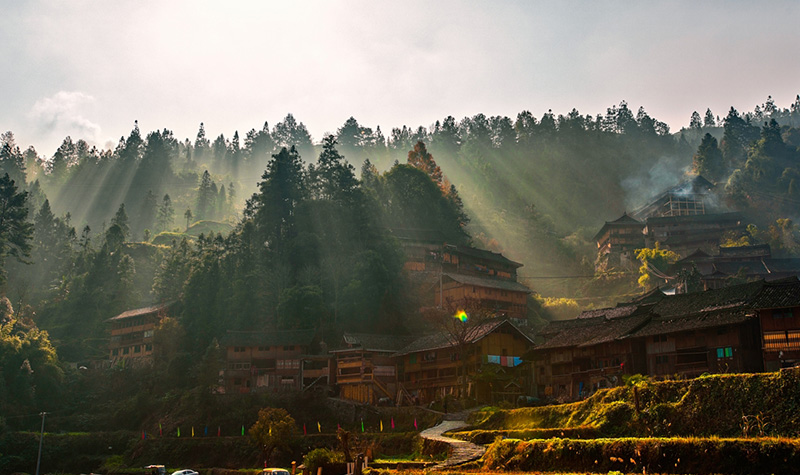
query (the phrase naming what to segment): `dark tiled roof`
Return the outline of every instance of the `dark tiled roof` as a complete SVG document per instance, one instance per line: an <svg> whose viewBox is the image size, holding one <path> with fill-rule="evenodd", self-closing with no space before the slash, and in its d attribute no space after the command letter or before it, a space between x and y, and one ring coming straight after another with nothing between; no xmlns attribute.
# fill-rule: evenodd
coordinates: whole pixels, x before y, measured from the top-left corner
<svg viewBox="0 0 800 475"><path fill-rule="evenodd" d="M652 319L642 328L632 333L630 337L645 337L686 331L690 331L724 326L738 324L757 317L754 312L741 307L733 307L735 308L716 310L694 314L677 316L670 318L656 317Z"/></svg>
<svg viewBox="0 0 800 475"><path fill-rule="evenodd" d="M800 306L800 282L796 277L784 279L765 283L760 294L752 300L751 307L756 309L771 308L780 308Z"/></svg>
<svg viewBox="0 0 800 475"><path fill-rule="evenodd" d="M667 295L658 287L642 295L630 300L630 302L622 304L618 304L618 306L625 306L631 304L637 304L642 305L655 303L661 301Z"/></svg>
<svg viewBox="0 0 800 475"><path fill-rule="evenodd" d="M743 261L729 261L715 262L713 265L713 272L728 275L734 275L738 273L740 269L744 269L747 275L764 275L769 273L762 260L747 260Z"/></svg>
<svg viewBox="0 0 800 475"><path fill-rule="evenodd" d="M108 321L113 321L120 320L133 317L138 316L161 312L171 306L174 302L168 303L152 306L136 309L126 311L118 315L107 320Z"/></svg>
<svg viewBox="0 0 800 475"><path fill-rule="evenodd" d="M606 229L614 227L631 227L633 226L644 227L644 223L630 216L625 212L621 217L613 221L607 221L596 234L593 238L594 241L600 240Z"/></svg>
<svg viewBox="0 0 800 475"><path fill-rule="evenodd" d="M744 305L758 294L764 284L762 280L723 288L677 295L665 297L655 304L652 311L656 314L665 317L694 314L725 308L731 308Z"/></svg>
<svg viewBox="0 0 800 475"><path fill-rule="evenodd" d="M406 346L419 337L415 336L392 335L366 334L362 333L343 333L343 339L346 346L330 351L344 351L356 347L371 351L391 352L395 352Z"/></svg>
<svg viewBox="0 0 800 475"><path fill-rule="evenodd" d="M397 352L396 355L400 356L416 352L423 351L433 350L452 347L456 345L455 339L450 333L442 331L419 338ZM466 336L465 340L470 343L475 343L502 326L507 325L511 327L528 340L533 343L530 337L508 320L494 319L474 327Z"/></svg>
<svg viewBox="0 0 800 475"><path fill-rule="evenodd" d="M583 311L578 315L577 319L587 318L604 317L610 319L629 316L635 312L638 307L635 305L624 305L622 306Z"/></svg>
<svg viewBox="0 0 800 475"><path fill-rule="evenodd" d="M704 260L708 259L712 257L701 249L698 249L678 261L680 264L680 262L700 260Z"/></svg>
<svg viewBox="0 0 800 475"><path fill-rule="evenodd" d="M482 287L513 291L530 293L532 291L526 286L518 282L514 281L491 278L487 278L462 274L444 273L443 275L455 281L466 285L470 285Z"/></svg>
<svg viewBox="0 0 800 475"><path fill-rule="evenodd" d="M307 345L311 344L317 331L313 330L292 330L290 331L228 331L219 344L223 347L238 346L254 347L259 346Z"/></svg>
<svg viewBox="0 0 800 475"><path fill-rule="evenodd" d="M630 333L645 324L652 317L647 314L610 318L603 316L565 321L552 322L539 333L547 338L544 343L536 346L535 350L570 347L587 346L626 338Z"/></svg>
<svg viewBox="0 0 800 475"><path fill-rule="evenodd" d="M582 313L580 318L550 323L537 333L547 341L539 346L535 350L587 346L630 337L644 337L738 324L757 318L756 310L767 308L782 308L800 306L800 281L794 277L770 282L758 281L708 291L662 297L659 301L649 304L618 307L619 313L612 309L601 309ZM636 311L630 312L632 306Z"/></svg>
<svg viewBox="0 0 800 475"><path fill-rule="evenodd" d="M522 267L522 264L511 260L507 258L500 253L497 253L487 250L464 246L457 246L458 253L475 257L486 260L491 260L496 262L500 262L513 267Z"/></svg>
<svg viewBox="0 0 800 475"><path fill-rule="evenodd" d="M770 245L766 244L761 245L741 246L720 247L718 257L757 256L755 257L770 257L771 253Z"/></svg>
<svg viewBox="0 0 800 475"><path fill-rule="evenodd" d="M770 258L762 260L770 273L794 273L800 276L800 258Z"/></svg>

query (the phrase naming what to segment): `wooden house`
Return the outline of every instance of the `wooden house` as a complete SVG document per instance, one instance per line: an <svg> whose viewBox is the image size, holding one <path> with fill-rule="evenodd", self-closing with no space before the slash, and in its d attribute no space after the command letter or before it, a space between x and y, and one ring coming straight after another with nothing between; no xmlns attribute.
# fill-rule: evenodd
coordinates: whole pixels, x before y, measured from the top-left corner
<svg viewBox="0 0 800 475"><path fill-rule="evenodd" d="M650 319L648 312L639 310L637 304L583 312L580 318L551 322L537 334L537 343L532 353L536 394L541 397L562 400L574 400L588 395L598 389L615 386L621 382L622 374L646 373L646 357L644 343L626 338L628 334L643 327Z"/></svg>
<svg viewBox="0 0 800 475"><path fill-rule="evenodd" d="M703 215L712 210L708 203L710 194L715 186L703 177L699 175L685 180L654 197L647 203L632 213L633 217L641 221L650 217L669 217Z"/></svg>
<svg viewBox="0 0 800 475"><path fill-rule="evenodd" d="M770 246L766 245L727 247L719 247L717 253L712 255L701 250L697 250L677 262L670 273L676 274L681 271L688 271L694 268L700 275L700 281L704 290L726 287L733 278L740 279L753 280L762 279L771 281L800 276L800 258L772 258Z"/></svg>
<svg viewBox="0 0 800 475"><path fill-rule="evenodd" d="M595 236L598 248L597 268L601 270L608 267L621 266L631 269L635 264L634 249L645 247L653 248L657 242L661 248L670 250L682 256L687 256L699 249L709 253L718 247L723 234L730 231L737 232L743 230L742 217L737 213L727 213L715 208L711 195L714 185L701 176L697 176L682 182L658 195L629 215L625 214L615 221L607 222Z"/></svg>
<svg viewBox="0 0 800 475"><path fill-rule="evenodd" d="M531 291L527 286L517 281L517 269L523 265L513 261L498 253L466 246L449 245L438 234L415 230L393 230L404 250L406 257L405 268L412 282L416 283L426 307L452 308L465 305L467 301L474 302L498 316L512 318L521 321L527 318L527 299Z"/></svg>
<svg viewBox="0 0 800 475"><path fill-rule="evenodd" d="M390 402L394 404L398 390L397 379L397 370L394 355L397 351L411 342L415 337L395 335L383 335L356 333L343 333L343 345L330 351L333 356L336 370L335 381L341 398L368 404L377 404L381 401Z"/></svg>
<svg viewBox="0 0 800 475"><path fill-rule="evenodd" d="M619 384L624 374L644 374L652 377L695 376L705 373L740 372L758 372L800 363L800 282L794 278L773 282L759 281L706 291L670 296L653 291L644 299L617 307L586 312L576 319L552 322L539 332L538 337L542 340L532 351L538 395L567 400L579 399L602 386Z"/></svg>
<svg viewBox="0 0 800 475"><path fill-rule="evenodd" d="M319 354L319 345L314 345L316 331L311 330L261 332L251 331L229 331L219 344L225 349L226 365L223 376L225 392L234 393L298 391L304 389L304 358L313 353ZM327 376L326 369L314 368L313 377Z"/></svg>
<svg viewBox="0 0 800 475"><path fill-rule="evenodd" d="M486 402L504 398L511 399L522 393L530 383L524 379L528 373L520 368L527 365L521 360L524 353L533 346L532 339L507 319L500 318L469 326L460 334L442 331L419 338L395 354L402 402L424 404L441 399L448 395L456 397L471 396Z"/></svg>
<svg viewBox="0 0 800 475"><path fill-rule="evenodd" d="M110 327L109 357L112 363L122 360L126 360L133 364L151 364L153 360L154 348L154 336L157 328L163 318L167 316L171 304L163 304L130 310L124 312L108 320Z"/></svg>
<svg viewBox="0 0 800 475"><path fill-rule="evenodd" d="M668 249L682 256L687 256L698 249L710 252L718 248L723 234L730 232L739 232L744 230L743 218L738 212L721 213L652 217L645 219L644 235L645 247L654 248L657 241L662 249Z"/></svg>
<svg viewBox="0 0 800 475"><path fill-rule="evenodd" d="M761 332L761 345L764 370L774 371L780 368L800 365L800 282L795 278L788 278L781 281L766 282L762 291L752 302L752 307L757 310Z"/></svg>
<svg viewBox="0 0 800 475"><path fill-rule="evenodd" d="M636 264L635 250L644 247L644 237L643 233L644 223L629 216L626 211L620 218L610 222L606 222L593 239L597 244L599 259L605 269L615 267L632 268Z"/></svg>

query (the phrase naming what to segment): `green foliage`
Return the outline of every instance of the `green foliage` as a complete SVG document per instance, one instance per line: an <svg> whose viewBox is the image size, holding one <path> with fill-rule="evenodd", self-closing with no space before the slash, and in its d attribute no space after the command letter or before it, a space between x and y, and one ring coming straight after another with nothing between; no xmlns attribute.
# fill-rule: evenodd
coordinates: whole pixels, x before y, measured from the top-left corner
<svg viewBox="0 0 800 475"><path fill-rule="evenodd" d="M489 448L484 457L484 469L514 471L560 471L626 473L683 473L712 474L716 473L751 474L791 473L800 459L800 441L793 439L734 439L638 438L579 440L554 438L549 440L523 441L513 439L497 440Z"/></svg>
<svg viewBox="0 0 800 475"><path fill-rule="evenodd" d="M634 385L599 391L583 401L567 404L509 410L490 410L473 414L472 425L477 430L524 430L590 427L605 436L739 436L746 432L753 436L754 427L765 429L764 435L795 437L799 435L797 423L800 417L795 410L800 404L800 395L793 389L800 385L800 370L785 370L777 373L722 375L711 375L693 380L652 382L643 380ZM634 390L638 393L639 412L634 411L635 401Z"/></svg>
<svg viewBox="0 0 800 475"><path fill-rule="evenodd" d="M323 467L323 473L330 471L333 464L341 464L345 462L344 455L340 452L324 448L317 448L307 453L303 459L303 464L309 469L311 473L315 473L319 467Z"/></svg>
<svg viewBox="0 0 800 475"><path fill-rule="evenodd" d="M27 192L19 192L14 180L12 180L6 172L0 179L0 289L6 280L5 269L5 258L11 256L19 259L28 256L30 251L30 241L32 237L33 227L31 223L27 222L28 209L25 205Z"/></svg>
<svg viewBox="0 0 800 475"><path fill-rule="evenodd" d="M284 408L271 408L267 407L260 410L258 414L258 419L250 428L248 432L251 440L253 444L261 448L264 460L268 463L274 450L280 448L288 449L290 440L295 431L295 421Z"/></svg>
<svg viewBox="0 0 800 475"><path fill-rule="evenodd" d="M654 276L658 279L658 275L666 272L670 265L678 261L680 256L674 252L669 250L661 249L657 241L654 248L644 248L636 250L636 257L642 264L639 270L640 276L638 282L641 288L652 288L655 284Z"/></svg>

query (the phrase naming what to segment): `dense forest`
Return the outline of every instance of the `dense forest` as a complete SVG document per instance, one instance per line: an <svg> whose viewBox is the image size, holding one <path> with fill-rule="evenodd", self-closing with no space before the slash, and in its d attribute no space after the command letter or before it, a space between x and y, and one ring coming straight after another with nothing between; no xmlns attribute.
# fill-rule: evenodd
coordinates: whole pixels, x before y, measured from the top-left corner
<svg viewBox="0 0 800 475"><path fill-rule="evenodd" d="M741 210L752 223L746 235L730 237L744 243L769 242L777 255L798 255L797 209L800 202L800 95L788 109L778 108L771 99L744 115L731 107L726 116L692 114L688 127L675 133L640 107L635 114L624 101L597 115L520 112L515 119L480 114L459 120L449 116L429 127L393 127L388 137L350 118L334 133L315 143L304 125L290 114L276 125L209 139L202 123L194 140L179 140L168 129L143 133L136 124L114 149L103 150L67 136L52 156L42 156L32 147L23 150L10 131L3 134L0 161L2 215L0 219L0 325L0 362L3 368L0 407L33 412L56 400L70 376L58 361L82 362L105 357L107 345L107 319L125 310L158 302L175 302L177 317L163 333L174 348L167 354L174 372L204 375L199 366L226 330L315 328L407 332L419 330L418 299L403 274L403 256L395 230L436 230L450 242L492 249L524 264L520 279L545 296L595 297L603 291L594 272L594 231L690 174L701 174L715 183L720 207ZM193 384L184 378L168 378L172 384ZM532 300L531 313L542 309Z"/></svg>

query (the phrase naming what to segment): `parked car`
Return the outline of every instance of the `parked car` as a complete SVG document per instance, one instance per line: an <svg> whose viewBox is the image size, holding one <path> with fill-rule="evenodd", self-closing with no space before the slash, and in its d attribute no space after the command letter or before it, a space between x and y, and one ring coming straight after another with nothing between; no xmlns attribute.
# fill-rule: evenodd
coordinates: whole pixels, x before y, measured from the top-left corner
<svg viewBox="0 0 800 475"><path fill-rule="evenodd" d="M173 472L171 475L199 475L199 473L193 470L189 469L184 469Z"/></svg>
<svg viewBox="0 0 800 475"><path fill-rule="evenodd" d="M261 475L290 475L290 472L288 470L279 468L266 468L262 470Z"/></svg>

